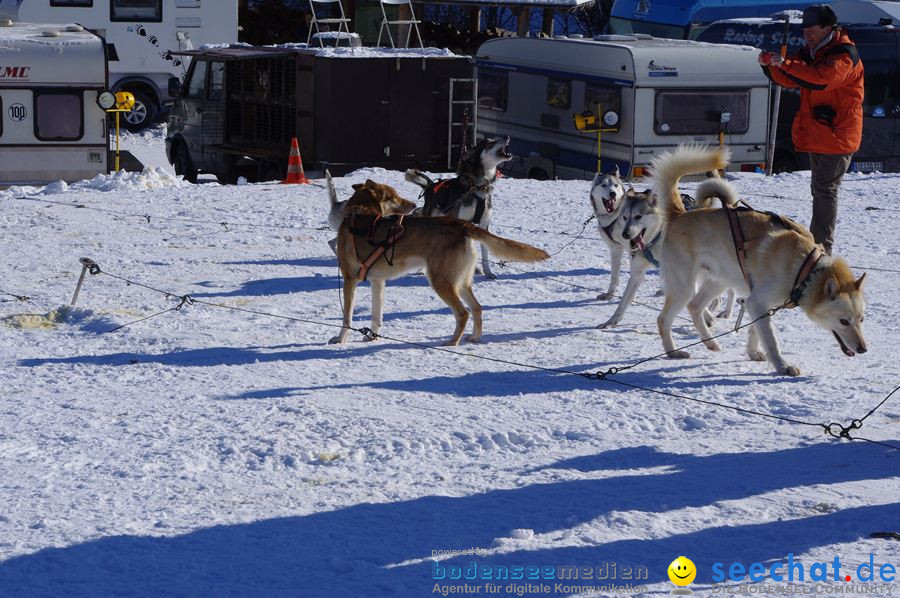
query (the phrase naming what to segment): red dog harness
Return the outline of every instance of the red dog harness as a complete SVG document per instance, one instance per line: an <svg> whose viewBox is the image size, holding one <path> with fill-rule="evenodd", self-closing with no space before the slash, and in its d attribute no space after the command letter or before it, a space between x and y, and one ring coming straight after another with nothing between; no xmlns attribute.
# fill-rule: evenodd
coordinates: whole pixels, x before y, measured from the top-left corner
<svg viewBox="0 0 900 598"><path fill-rule="evenodd" d="M404 233L404 228L402 224L404 216L401 215L384 219L379 215L374 216L370 226L361 229L354 226L357 215L351 217L350 229L353 234L359 236L367 233L367 241L375 248L366 259L362 260L358 274L358 281L365 281L369 270L380 257L384 256L386 264L393 266L393 250L390 258L386 256L387 249L394 249L396 243ZM377 226L384 220L389 220L385 241L375 241L374 238Z"/></svg>

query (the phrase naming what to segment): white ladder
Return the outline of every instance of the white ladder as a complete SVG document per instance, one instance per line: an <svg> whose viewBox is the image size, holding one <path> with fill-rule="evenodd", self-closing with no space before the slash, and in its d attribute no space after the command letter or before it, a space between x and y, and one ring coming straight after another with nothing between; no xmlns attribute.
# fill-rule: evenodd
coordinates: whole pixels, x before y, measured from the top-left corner
<svg viewBox="0 0 900 598"><path fill-rule="evenodd" d="M477 78L449 78L449 85L447 161L448 171L455 171L458 163L453 161L453 148L459 148L460 152L459 156L461 159L463 149L462 139L467 138L469 146L474 145L477 132L477 111L478 83ZM467 136L468 132L465 128L460 131L460 143L453 143L453 134L456 127L461 127L471 128L471 136ZM456 99L457 95L465 96L464 88L468 85L471 89L471 99ZM467 107L471 107L471 117L467 123L463 118ZM456 89L458 84L462 89Z"/></svg>

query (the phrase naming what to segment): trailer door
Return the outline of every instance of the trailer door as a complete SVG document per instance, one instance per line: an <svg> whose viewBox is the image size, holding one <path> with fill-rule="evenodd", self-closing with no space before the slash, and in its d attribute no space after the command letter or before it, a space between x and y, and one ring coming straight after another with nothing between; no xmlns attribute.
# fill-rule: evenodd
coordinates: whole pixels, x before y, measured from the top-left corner
<svg viewBox="0 0 900 598"><path fill-rule="evenodd" d="M863 103L863 131L860 149L854 154L851 170L867 172L877 171L900 172L900 105L900 88L898 62L897 34L887 29L871 30L859 29L853 39L859 49L865 72L864 82L865 92Z"/></svg>
<svg viewBox="0 0 900 598"><path fill-rule="evenodd" d="M189 154L195 168L204 169L204 162L202 140L202 127L204 106L206 99L208 64L207 60L193 60L182 101L177 104L180 108L174 116L182 121L182 133L187 143Z"/></svg>

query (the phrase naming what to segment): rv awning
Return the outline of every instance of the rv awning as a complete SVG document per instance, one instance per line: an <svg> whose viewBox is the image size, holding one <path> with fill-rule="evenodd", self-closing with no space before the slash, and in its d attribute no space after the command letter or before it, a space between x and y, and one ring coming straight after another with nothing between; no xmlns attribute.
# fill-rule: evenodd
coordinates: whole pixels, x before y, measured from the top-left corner
<svg viewBox="0 0 900 598"><path fill-rule="evenodd" d="M276 56L283 56L295 54L306 49L297 48L271 47L241 46L233 45L232 46L212 47L207 46L194 50L172 51L171 55L200 56L227 59L243 59L270 58Z"/></svg>

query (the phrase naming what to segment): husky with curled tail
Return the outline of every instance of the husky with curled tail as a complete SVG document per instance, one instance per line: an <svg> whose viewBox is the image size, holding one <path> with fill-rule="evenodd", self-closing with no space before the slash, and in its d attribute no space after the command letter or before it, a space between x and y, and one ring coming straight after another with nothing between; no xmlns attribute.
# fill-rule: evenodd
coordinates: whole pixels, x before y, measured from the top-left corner
<svg viewBox="0 0 900 598"><path fill-rule="evenodd" d="M728 149L683 145L673 152L663 154L653 161L654 192L659 199L664 231L661 265L665 292L665 305L656 322L664 349L670 358L688 358L688 353L675 347L671 331L674 317L686 307L705 345L711 350L719 350L702 315L704 307L725 288L732 287L745 298L745 308L753 324L748 335L747 354L754 361L768 360L779 374L797 376L801 370L786 361L779 348L770 317L763 317L771 308L799 306L812 321L832 334L842 352L850 357L867 351L862 329L865 303L862 291L865 274L856 279L844 260L824 255L807 229L783 216L746 209L704 208L686 211L677 188L680 178L687 175L722 169L728 164ZM712 192L718 183L709 182L703 193Z"/></svg>

